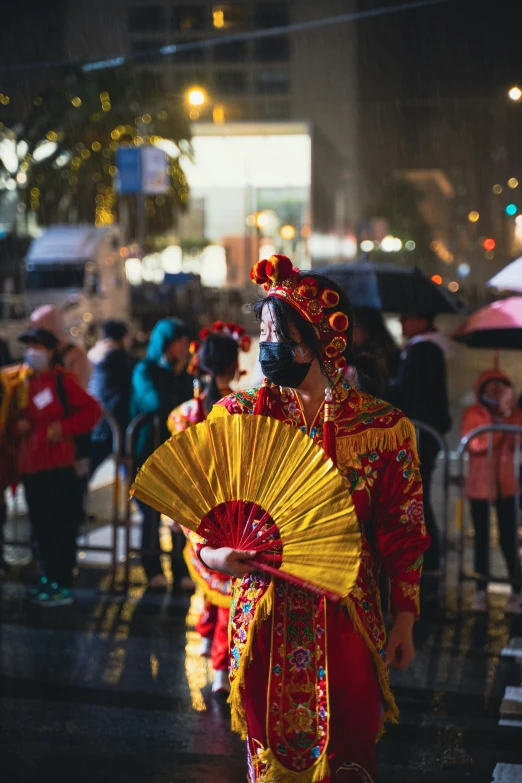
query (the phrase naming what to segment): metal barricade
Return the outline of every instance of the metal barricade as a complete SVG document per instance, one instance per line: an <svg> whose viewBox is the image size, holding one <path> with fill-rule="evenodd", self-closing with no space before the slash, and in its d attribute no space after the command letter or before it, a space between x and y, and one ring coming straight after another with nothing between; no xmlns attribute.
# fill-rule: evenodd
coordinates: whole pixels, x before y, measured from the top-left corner
<svg viewBox="0 0 522 783"><path fill-rule="evenodd" d="M457 543L458 565L457 600L458 615L462 614L464 594L464 585L466 581L475 581L482 577L485 582L508 583L517 589L522 586L519 581L504 577L498 577L491 573L491 550L489 545L490 535L491 506L493 502L495 477L494 472L494 433L505 433L514 437L513 452L513 464L515 492L513 501L515 517L514 534L514 545L517 556L519 552L518 525L520 510L520 480L522 427L504 424L491 424L475 428L461 439L457 452L458 468L458 475L455 480L459 487L459 495L457 503ZM470 443L476 438L488 434L487 456L488 460L488 534L487 567L485 575L466 571L465 554L465 520L464 505L466 490L465 456Z"/></svg>
<svg viewBox="0 0 522 783"><path fill-rule="evenodd" d="M84 551L107 553L111 556L111 589L114 589L117 565L117 539L119 523L120 467L122 456L122 439L119 427L113 416L107 411L103 411L103 418L109 425L112 437L112 452L107 456L113 458L115 462L115 477L113 489L111 516L111 542L108 546L100 545L91 545L83 542L79 548ZM5 546L16 548L31 548L31 538L23 540L16 538L6 538L4 542ZM90 531L80 531L80 535L88 536Z"/></svg>
<svg viewBox="0 0 522 783"><path fill-rule="evenodd" d="M451 482L450 467L450 454L447 442L439 432L425 423L413 420L416 433L418 450L420 455L423 437L429 436L435 441L438 447L437 459L442 462L442 505L440 519L442 523L438 527L440 534L440 567L436 570L423 569L423 576L439 578L439 601L442 606L446 596L448 557L450 541L449 530L449 494Z"/></svg>
<svg viewBox="0 0 522 783"><path fill-rule="evenodd" d="M139 414L130 422L125 434L125 456L123 460L125 467L126 484L125 489L125 507L123 522L125 532L124 545L124 589L126 590L130 583L130 556L139 550L131 547L131 505L130 488L138 468L134 455L137 435L143 427L152 423L153 429L153 448L156 449L161 444L161 426L160 417L156 414L144 414ZM159 512L153 512L160 517ZM141 547L140 552L144 551Z"/></svg>

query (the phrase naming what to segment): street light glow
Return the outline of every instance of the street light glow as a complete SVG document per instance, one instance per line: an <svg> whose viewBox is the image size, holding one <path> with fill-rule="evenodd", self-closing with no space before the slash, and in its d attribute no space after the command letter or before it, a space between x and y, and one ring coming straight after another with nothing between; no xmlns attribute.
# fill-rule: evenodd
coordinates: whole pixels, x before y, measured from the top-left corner
<svg viewBox="0 0 522 783"><path fill-rule="evenodd" d="M267 214L263 212L260 212L256 214L256 224L259 229L264 228L268 225L269 219Z"/></svg>
<svg viewBox="0 0 522 783"><path fill-rule="evenodd" d="M286 224L281 227L280 232L281 237L285 240L292 240L295 236L296 232L294 226L290 225L291 224Z"/></svg>
<svg viewBox="0 0 522 783"><path fill-rule="evenodd" d="M203 90L199 88L192 88L187 92L187 97L188 101L191 106L202 106L205 102L206 98L205 94Z"/></svg>
<svg viewBox="0 0 522 783"><path fill-rule="evenodd" d="M518 86L514 86L508 91L508 95L511 100L515 102L519 102L522 98L522 91Z"/></svg>

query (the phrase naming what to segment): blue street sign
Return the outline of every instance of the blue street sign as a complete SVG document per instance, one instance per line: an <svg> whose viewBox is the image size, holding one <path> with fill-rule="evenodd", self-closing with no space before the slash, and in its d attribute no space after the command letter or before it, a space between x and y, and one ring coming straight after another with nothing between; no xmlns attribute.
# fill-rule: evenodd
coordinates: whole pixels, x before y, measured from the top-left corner
<svg viewBox="0 0 522 783"><path fill-rule="evenodd" d="M119 192L123 194L135 194L141 192L142 180L141 152L140 148L120 148L117 150L116 163L119 177Z"/></svg>

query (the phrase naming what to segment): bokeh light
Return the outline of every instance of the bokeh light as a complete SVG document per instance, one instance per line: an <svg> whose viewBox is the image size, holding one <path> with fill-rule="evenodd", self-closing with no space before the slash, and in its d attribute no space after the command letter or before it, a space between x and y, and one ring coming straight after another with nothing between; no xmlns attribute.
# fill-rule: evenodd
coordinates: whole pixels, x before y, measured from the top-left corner
<svg viewBox="0 0 522 783"><path fill-rule="evenodd" d="M291 224L286 224L281 227L280 232L281 237L286 240L292 240L295 236L296 232L294 226L290 225Z"/></svg>
<svg viewBox="0 0 522 783"><path fill-rule="evenodd" d="M468 220L473 223L476 223L480 219L480 215L478 211L474 210L472 210L468 215Z"/></svg>
<svg viewBox="0 0 522 783"><path fill-rule="evenodd" d="M434 274L431 278L431 279L435 284L440 285L442 284L442 278L440 275L436 274Z"/></svg>

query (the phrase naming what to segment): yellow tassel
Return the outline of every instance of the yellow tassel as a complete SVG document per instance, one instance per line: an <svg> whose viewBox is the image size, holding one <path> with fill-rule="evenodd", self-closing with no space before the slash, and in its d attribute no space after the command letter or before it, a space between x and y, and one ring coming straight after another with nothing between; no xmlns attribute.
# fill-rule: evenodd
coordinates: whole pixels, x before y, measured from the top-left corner
<svg viewBox="0 0 522 783"><path fill-rule="evenodd" d="M274 586L273 579L267 590L260 600L256 608L255 615L248 630L247 639L240 658L235 678L231 683L231 689L228 702L231 706L231 730L240 734L243 740L247 738L247 730L246 717L241 694L241 689L244 685L246 668L252 660L254 636L262 623L266 621L273 610Z"/></svg>
<svg viewBox="0 0 522 783"><path fill-rule="evenodd" d="M260 776L256 778L259 783L318 783L326 778L330 776L330 771L326 749L318 760L307 770L300 772L295 772L284 767L279 760L275 757L270 749L262 749L257 751L257 756L254 760L254 765L259 768L260 764L266 765Z"/></svg>
<svg viewBox="0 0 522 783"><path fill-rule="evenodd" d="M418 459L416 434L413 425L408 418L401 418L393 427L369 429L353 435L342 435L337 437L337 453L339 469L342 470L356 461L360 454L372 451L394 451L403 446L406 440L410 441L410 447L413 451L416 459Z"/></svg>
<svg viewBox="0 0 522 783"><path fill-rule="evenodd" d="M387 668L370 638L367 631L362 622L351 599L349 597L344 600L344 604L348 612L351 621L356 631L362 638L373 657L376 673L384 704L384 712L382 716L378 733L376 739L377 742L384 734L386 722L398 723L399 717L399 711L395 701L395 698L390 688Z"/></svg>
<svg viewBox="0 0 522 783"><path fill-rule="evenodd" d="M224 608L230 608L232 599L230 595L225 595L216 590L210 589L206 581L194 566L192 562L186 545L183 550L183 555L190 577L201 589L204 595L205 600L207 600L213 605Z"/></svg>

